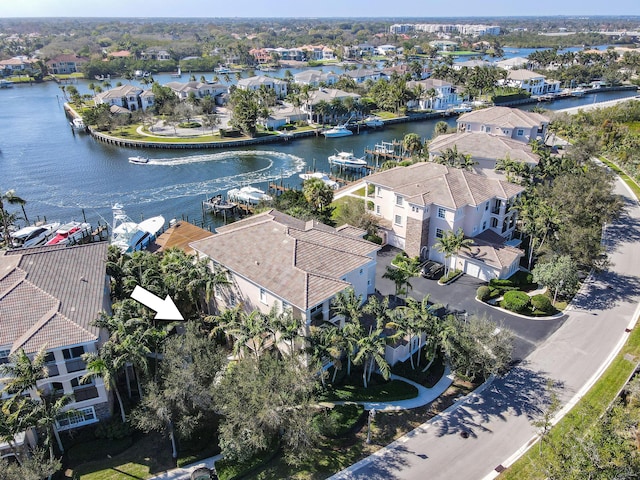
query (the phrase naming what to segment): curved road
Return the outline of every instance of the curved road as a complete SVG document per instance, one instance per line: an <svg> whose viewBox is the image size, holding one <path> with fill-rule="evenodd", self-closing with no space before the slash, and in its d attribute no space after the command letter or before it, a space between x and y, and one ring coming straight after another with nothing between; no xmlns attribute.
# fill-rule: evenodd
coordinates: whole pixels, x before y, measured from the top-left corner
<svg viewBox="0 0 640 480"><path fill-rule="evenodd" d="M619 179L615 190L626 199L626 209L619 219L607 229L606 239L611 265L608 270L591 278L575 299L564 323L505 377L497 379L481 392L477 392L465 402L439 416L371 456L332 477L337 479L472 479L493 478L501 465L508 465L537 434L531 422L539 417L547 398L546 385L549 378L558 384L561 401L565 404L581 396L629 335L626 329L634 324L640 299L640 282L637 274L640 270L640 209L636 200ZM460 435L461 431L470 432L467 439Z"/></svg>

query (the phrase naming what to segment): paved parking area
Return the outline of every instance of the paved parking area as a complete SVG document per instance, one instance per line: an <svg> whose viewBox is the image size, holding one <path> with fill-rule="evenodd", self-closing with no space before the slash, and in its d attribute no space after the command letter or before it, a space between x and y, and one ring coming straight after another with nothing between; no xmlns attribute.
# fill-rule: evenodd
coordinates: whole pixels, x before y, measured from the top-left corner
<svg viewBox="0 0 640 480"><path fill-rule="evenodd" d="M409 292L410 297L421 300L428 294L432 303L444 305L450 312L466 312L470 315L483 316L512 330L515 334L514 345L514 360L520 360L525 357L564 323L566 317L550 320L536 320L512 315L475 300L475 294L478 287L485 283L478 279L464 275L453 283L446 286L438 285L437 280L432 280L419 277L412 278L410 282L413 287ZM395 285L390 280L382 278L388 266L400 250L393 247L385 246L378 254L377 262L376 289L383 295L395 294Z"/></svg>

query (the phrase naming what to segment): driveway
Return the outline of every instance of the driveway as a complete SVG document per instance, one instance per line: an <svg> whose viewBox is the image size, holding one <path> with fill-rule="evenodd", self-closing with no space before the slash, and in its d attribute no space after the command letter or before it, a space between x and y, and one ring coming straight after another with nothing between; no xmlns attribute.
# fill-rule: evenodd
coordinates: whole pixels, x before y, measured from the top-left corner
<svg viewBox="0 0 640 480"><path fill-rule="evenodd" d="M409 292L409 296L421 301L428 294L431 302L444 305L449 312L466 312L470 315L485 317L513 331L515 335L514 342L514 360L519 361L523 359L562 325L567 316L552 320L535 320L512 315L475 300L475 295L478 287L487 283L464 274L454 282L446 286L438 285L437 280L432 280L421 277L414 277L409 281L413 287ZM393 259L401 250L394 247L386 246L378 252L376 274L376 288L382 295L392 295L396 292L394 283L382 277Z"/></svg>

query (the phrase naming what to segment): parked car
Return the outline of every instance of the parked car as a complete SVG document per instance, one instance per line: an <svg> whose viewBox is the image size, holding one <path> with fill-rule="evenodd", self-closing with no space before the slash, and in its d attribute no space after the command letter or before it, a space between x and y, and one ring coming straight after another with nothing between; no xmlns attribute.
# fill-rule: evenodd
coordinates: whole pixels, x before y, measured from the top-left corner
<svg viewBox="0 0 640 480"><path fill-rule="evenodd" d="M439 279L444 273L444 265L434 261L429 260L425 262L421 269L420 273L422 277L429 279Z"/></svg>

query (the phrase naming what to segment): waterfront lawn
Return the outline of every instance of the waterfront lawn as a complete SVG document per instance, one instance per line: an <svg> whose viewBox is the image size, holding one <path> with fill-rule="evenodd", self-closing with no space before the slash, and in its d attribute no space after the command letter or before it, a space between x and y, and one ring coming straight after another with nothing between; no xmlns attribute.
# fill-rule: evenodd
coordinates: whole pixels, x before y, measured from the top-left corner
<svg viewBox="0 0 640 480"><path fill-rule="evenodd" d="M629 337L624 347L598 381L577 404L548 434L551 438L561 438L569 434L582 438L601 417L610 406L635 370L637 365L636 360L640 355L640 328L635 328ZM547 443L543 442L540 454L539 445L535 444L516 462L499 476L501 480L534 479L545 479L543 469L539 468L538 461L540 457L545 458L545 452L549 447Z"/></svg>
<svg viewBox="0 0 640 480"><path fill-rule="evenodd" d="M378 111L374 112L374 114L384 120L389 119L394 119L399 117L399 115L393 112L385 111L379 110L381 111Z"/></svg>

